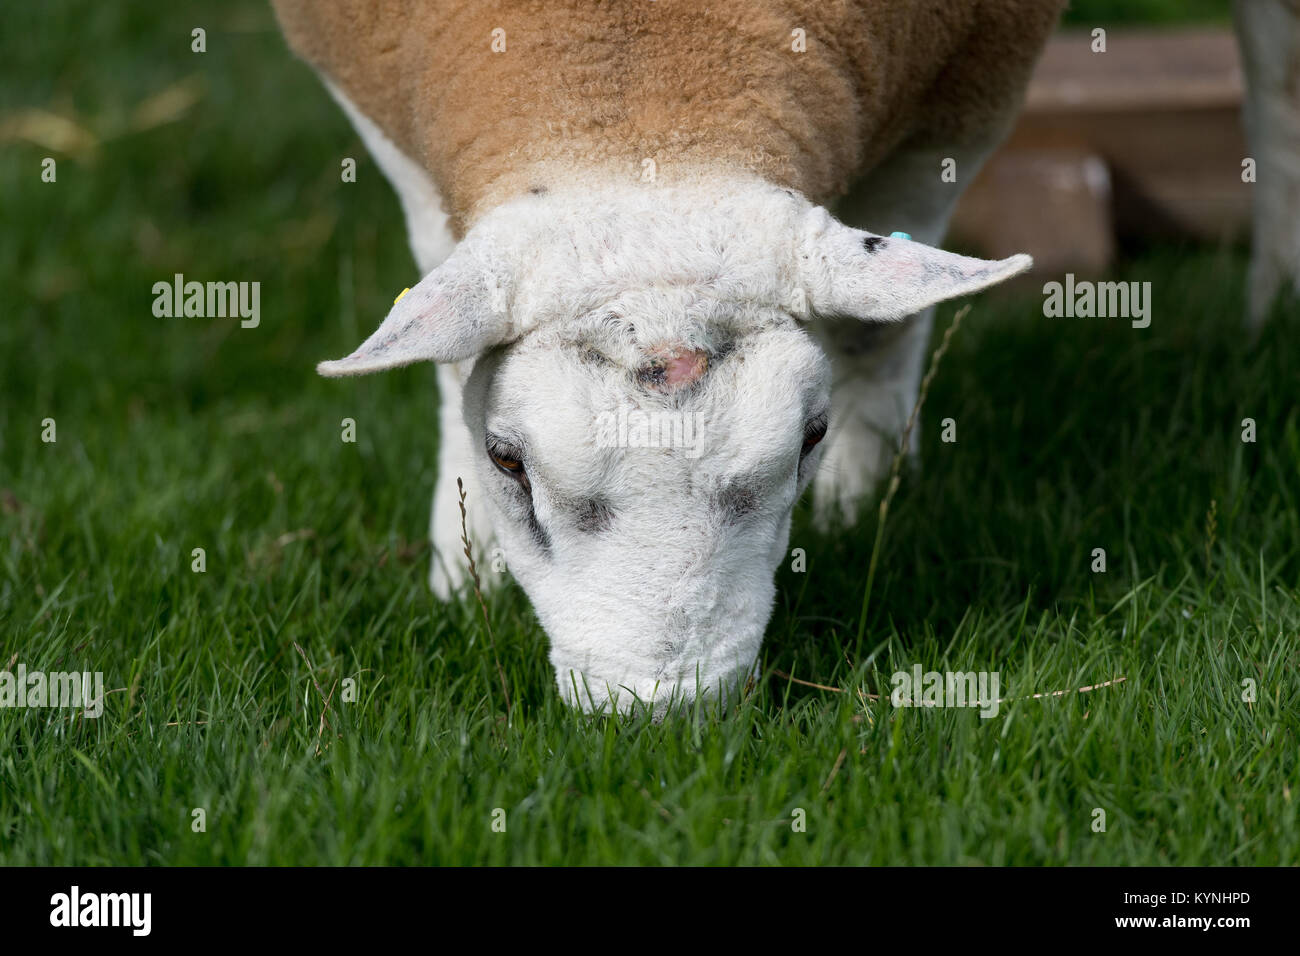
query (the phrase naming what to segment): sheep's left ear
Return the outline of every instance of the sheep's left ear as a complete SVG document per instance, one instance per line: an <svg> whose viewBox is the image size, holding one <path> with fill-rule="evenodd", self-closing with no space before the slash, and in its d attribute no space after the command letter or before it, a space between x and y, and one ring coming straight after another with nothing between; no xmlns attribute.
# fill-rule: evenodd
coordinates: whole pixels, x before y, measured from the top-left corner
<svg viewBox="0 0 1300 956"><path fill-rule="evenodd" d="M444 363L461 361L475 356L510 337L510 321L506 305L505 275L482 258L469 238L441 265L398 298L380 326L349 357L317 364L319 374L329 377L357 375L390 369L422 361Z"/></svg>
<svg viewBox="0 0 1300 956"><path fill-rule="evenodd" d="M944 300L971 294L1027 271L1032 265L1032 257L1022 254L996 261L960 256L906 238L881 236L844 226L820 206L808 211L797 253L797 274L812 313L819 316L855 318L876 321L897 321Z"/></svg>

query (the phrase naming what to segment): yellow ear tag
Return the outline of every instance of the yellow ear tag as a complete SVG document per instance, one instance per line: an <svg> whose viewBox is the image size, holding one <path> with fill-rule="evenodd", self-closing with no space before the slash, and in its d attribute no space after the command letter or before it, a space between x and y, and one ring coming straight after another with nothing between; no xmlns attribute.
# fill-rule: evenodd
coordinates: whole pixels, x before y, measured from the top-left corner
<svg viewBox="0 0 1300 956"><path fill-rule="evenodd" d="M408 288L403 289L403 290L394 300L394 305L411 290Z"/></svg>

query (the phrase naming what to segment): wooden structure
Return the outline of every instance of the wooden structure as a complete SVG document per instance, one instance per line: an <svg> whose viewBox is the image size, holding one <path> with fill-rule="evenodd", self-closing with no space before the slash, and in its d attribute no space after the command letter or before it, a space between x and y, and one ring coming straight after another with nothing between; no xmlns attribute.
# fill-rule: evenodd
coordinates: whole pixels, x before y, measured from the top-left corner
<svg viewBox="0 0 1300 956"><path fill-rule="evenodd" d="M1042 272L1102 270L1112 261L1118 240L1182 235L1221 242L1245 236L1249 230L1251 185L1243 180L1243 161L1249 156L1240 119L1244 83L1234 34L1227 30L1108 31L1105 52L1093 52L1094 37L1088 32L1062 32L1052 39L1033 77L1024 110L1008 140L988 163L959 203L950 234L952 240L995 258L1030 250Z"/></svg>

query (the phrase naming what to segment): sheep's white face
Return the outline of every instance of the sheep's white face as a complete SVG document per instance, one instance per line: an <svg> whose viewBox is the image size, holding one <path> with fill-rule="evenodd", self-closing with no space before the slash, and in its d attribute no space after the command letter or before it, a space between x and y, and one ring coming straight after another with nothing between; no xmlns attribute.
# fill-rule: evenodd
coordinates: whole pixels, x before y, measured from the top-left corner
<svg viewBox="0 0 1300 956"><path fill-rule="evenodd" d="M934 302L988 286L1028 267L1027 256L994 263L950 255L917 243L851 230L792 193L760 183L724 188L632 189L529 198L501 207L479 222L449 259L400 300L377 332L350 357L320 366L324 375L358 374L422 360L476 361L463 395L464 416L478 450L478 488L489 503L497 542L548 633L558 685L568 701L587 707L682 700L732 690L753 668L772 608L775 570L786 553L792 508L816 467L830 403L829 362L799 323L814 316L896 322Z"/></svg>
<svg viewBox="0 0 1300 956"><path fill-rule="evenodd" d="M813 472L829 406L829 365L820 350L788 314L696 298L687 290L646 290L616 298L606 308L555 329L537 332L478 361L466 387L464 410L479 456L479 487L490 500L497 539L511 571L530 597L549 638L560 692L585 706L604 704L612 691L645 701L695 697L698 688L727 691L755 662L773 602L773 575L786 550L792 507Z"/></svg>

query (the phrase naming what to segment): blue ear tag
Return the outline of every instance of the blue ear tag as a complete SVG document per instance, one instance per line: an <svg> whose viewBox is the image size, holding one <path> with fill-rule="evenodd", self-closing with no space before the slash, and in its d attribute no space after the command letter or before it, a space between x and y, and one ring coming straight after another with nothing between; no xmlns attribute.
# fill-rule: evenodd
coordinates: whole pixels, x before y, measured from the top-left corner
<svg viewBox="0 0 1300 956"><path fill-rule="evenodd" d="M910 240L912 236L906 232L896 231L891 233L891 238L898 238Z"/></svg>

